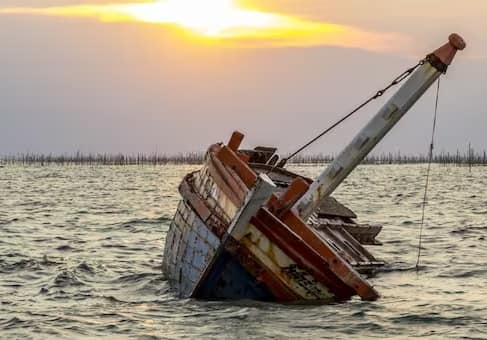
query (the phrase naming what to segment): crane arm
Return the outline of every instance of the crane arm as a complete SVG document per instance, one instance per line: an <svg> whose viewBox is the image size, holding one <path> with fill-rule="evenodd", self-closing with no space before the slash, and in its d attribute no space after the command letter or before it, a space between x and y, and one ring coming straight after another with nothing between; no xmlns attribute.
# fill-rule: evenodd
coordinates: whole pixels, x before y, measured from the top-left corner
<svg viewBox="0 0 487 340"><path fill-rule="evenodd" d="M396 93L379 111L351 142L319 176L311 185L308 190L293 206L293 210L305 220L315 212L322 203L348 176L355 168L385 136L439 77L442 73L446 73L448 67L451 63L457 51L462 50L467 46L464 41L457 33L449 36L449 42L427 56L425 63L419 67Z"/></svg>

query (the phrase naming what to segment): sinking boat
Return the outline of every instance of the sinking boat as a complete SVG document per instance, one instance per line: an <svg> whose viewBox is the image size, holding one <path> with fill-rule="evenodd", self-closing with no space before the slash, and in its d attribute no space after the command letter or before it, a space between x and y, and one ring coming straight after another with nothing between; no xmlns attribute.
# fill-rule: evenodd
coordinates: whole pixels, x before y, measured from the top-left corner
<svg viewBox="0 0 487 340"><path fill-rule="evenodd" d="M320 302L343 301L357 295L364 300L375 300L380 296L366 277L385 264L373 256L365 246L380 245L376 238L382 227L378 225L359 224L353 212L331 196L333 192L437 79L447 70L457 51L465 48L465 43L459 35L452 34L447 43L424 59L396 93L324 171L314 180L286 170L273 147L258 147L253 150L239 150L244 135L235 131L227 144L219 143L209 147L202 168L185 176L179 188L182 197L167 234L163 260L163 270L171 285L182 298L213 299L252 299L266 301L289 302L316 301Z"/></svg>

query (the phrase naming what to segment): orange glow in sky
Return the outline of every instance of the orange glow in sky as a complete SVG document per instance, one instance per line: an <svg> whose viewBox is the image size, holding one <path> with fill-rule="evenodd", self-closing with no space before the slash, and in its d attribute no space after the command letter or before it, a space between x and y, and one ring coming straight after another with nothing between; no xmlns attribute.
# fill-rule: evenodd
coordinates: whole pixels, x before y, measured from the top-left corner
<svg viewBox="0 0 487 340"><path fill-rule="evenodd" d="M250 41L256 44L267 46L300 46L329 45L360 48L372 50L388 50L399 38L391 34L366 32L353 27L327 23L315 22L285 14L268 12L254 8L246 7L236 0L157 0L149 2L131 3L63 6L42 8L22 8L0 9L0 13L85 17L92 17L104 22L140 22L153 24L170 25L184 29L197 37L213 41Z"/></svg>
<svg viewBox="0 0 487 340"><path fill-rule="evenodd" d="M287 28L300 23L293 22L291 18L275 14L262 12L255 10L239 8L233 0L212 0L208 1L194 0L167 0L148 3L121 5L115 6L114 10L131 17L135 20L152 23L173 24L192 30L198 34L210 37L230 37L243 36L265 30Z"/></svg>

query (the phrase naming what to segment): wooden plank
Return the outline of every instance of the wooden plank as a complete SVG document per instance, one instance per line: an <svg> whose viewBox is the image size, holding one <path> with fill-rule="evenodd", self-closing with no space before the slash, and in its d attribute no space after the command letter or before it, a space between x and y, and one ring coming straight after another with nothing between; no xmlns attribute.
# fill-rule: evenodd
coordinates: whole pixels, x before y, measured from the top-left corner
<svg viewBox="0 0 487 340"><path fill-rule="evenodd" d="M223 194L227 196L232 203L237 207L240 207L244 200L247 192L243 192L239 185L235 181L230 175L221 162L214 156L210 155L209 159L207 162L210 175L220 191L221 190Z"/></svg>
<svg viewBox="0 0 487 340"><path fill-rule="evenodd" d="M253 218L251 222L256 227L267 237L280 248L284 250L287 255L301 268L309 272L315 279L323 284L334 296L335 300L344 300L348 299L355 294L354 290L343 283L329 268L327 261L323 258L296 234L292 232L289 228L273 215L266 209L261 209L256 218Z"/></svg>
<svg viewBox="0 0 487 340"><path fill-rule="evenodd" d="M179 187L179 191L181 195L185 201L189 202L189 204L196 212L203 221L205 221L211 216L211 212L204 202L197 193L196 193L188 182L189 177L194 174L190 174L185 177L181 183Z"/></svg>
<svg viewBox="0 0 487 340"><path fill-rule="evenodd" d="M229 147L232 151L236 152L240 146L242 141L243 141L244 135L238 131L234 131L228 143L228 149Z"/></svg>
<svg viewBox="0 0 487 340"><path fill-rule="evenodd" d="M251 169L249 165L242 160L238 155L227 146L223 146L217 154L217 158L225 165L234 170L239 176L248 188L252 187L257 179L257 174Z"/></svg>
<svg viewBox="0 0 487 340"><path fill-rule="evenodd" d="M262 232L255 225L250 225L248 234L240 241L255 257L261 264L276 275L284 285L293 291L296 295L300 296L300 300L333 300L333 295L328 288L311 275L308 271L302 268L284 251L275 243L273 242Z"/></svg>
<svg viewBox="0 0 487 340"><path fill-rule="evenodd" d="M288 210L280 219L295 232L306 244L310 246L322 256L327 259L330 270L348 286L354 289L363 300L376 300L379 296L378 292L364 279L343 259L329 246L320 239L315 233L300 217L296 216L292 210Z"/></svg>
<svg viewBox="0 0 487 340"><path fill-rule="evenodd" d="M251 218L256 215L259 209L267 202L269 198L276 189L276 185L270 179L266 174L260 174L252 190L248 192L245 202L234 217L228 229L228 233L237 240L240 240L247 232L250 221Z"/></svg>
<svg viewBox="0 0 487 340"><path fill-rule="evenodd" d="M250 159L250 156L246 154L239 152L237 152L237 154L241 160L245 162L245 163L249 163Z"/></svg>
<svg viewBox="0 0 487 340"><path fill-rule="evenodd" d="M227 244L226 249L230 251L237 258L239 262L246 270L250 274L258 280L266 285L266 286L272 293L278 302L293 302L302 300L302 298L285 285L277 275L267 268L244 246L236 245L237 241L234 240ZM231 243L234 243L232 247Z"/></svg>
<svg viewBox="0 0 487 340"><path fill-rule="evenodd" d="M274 194L272 199L268 205L269 209L274 215L279 216L291 208L294 204L309 188L309 184L301 177L296 177L291 183L285 192L279 197Z"/></svg>

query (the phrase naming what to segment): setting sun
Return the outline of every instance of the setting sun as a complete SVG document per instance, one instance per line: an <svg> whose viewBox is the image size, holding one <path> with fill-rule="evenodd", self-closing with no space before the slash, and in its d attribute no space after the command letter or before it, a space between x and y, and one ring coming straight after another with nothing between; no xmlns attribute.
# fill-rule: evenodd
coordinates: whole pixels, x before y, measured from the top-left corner
<svg viewBox="0 0 487 340"><path fill-rule="evenodd" d="M209 1L193 0L170 0L151 3L120 5L113 9L123 14L144 22L174 24L191 30L199 34L211 37L220 37L240 35L248 33L249 30L271 29L281 28L292 24L289 19L283 16L245 9L238 8L233 0L213 0Z"/></svg>

